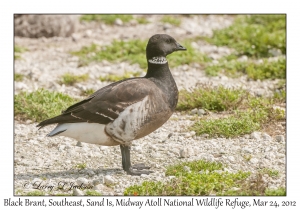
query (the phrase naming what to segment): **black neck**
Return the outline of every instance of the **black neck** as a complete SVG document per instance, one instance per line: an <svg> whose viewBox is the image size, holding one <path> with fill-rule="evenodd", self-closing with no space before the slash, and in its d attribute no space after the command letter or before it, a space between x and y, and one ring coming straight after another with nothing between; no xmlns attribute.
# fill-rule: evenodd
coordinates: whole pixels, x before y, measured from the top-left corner
<svg viewBox="0 0 300 210"><path fill-rule="evenodd" d="M174 111L177 104L178 98L178 90L176 84L172 75L169 68L168 63L162 64L156 64L150 63L148 60L148 70L146 75L145 78L147 78L154 82L166 95L171 109Z"/></svg>
<svg viewBox="0 0 300 210"><path fill-rule="evenodd" d="M149 77L158 78L163 78L171 76L172 77L168 64L169 63L161 64L156 64L150 63L148 60L148 68L147 73L145 77L146 78L151 78Z"/></svg>

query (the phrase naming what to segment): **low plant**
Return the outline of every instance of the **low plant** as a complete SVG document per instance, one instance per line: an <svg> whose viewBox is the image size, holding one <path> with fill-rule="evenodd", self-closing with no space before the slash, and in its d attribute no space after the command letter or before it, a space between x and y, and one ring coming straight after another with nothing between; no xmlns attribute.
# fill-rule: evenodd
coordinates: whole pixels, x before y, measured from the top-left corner
<svg viewBox="0 0 300 210"><path fill-rule="evenodd" d="M247 75L251 79L256 80L261 79L259 80L272 79L286 79L286 58L281 58L276 61L269 61L265 58L262 63L246 62L245 61L231 60L228 61L224 59L217 64L208 66L205 67L205 71L207 75L212 76L216 76L221 73L227 76L232 77L238 77L243 75Z"/></svg>
<svg viewBox="0 0 300 210"><path fill-rule="evenodd" d="M70 86L75 84L76 83L80 82L87 81L89 77L88 74L77 75L70 73L66 73L61 76L61 79L60 83L63 84L68 85Z"/></svg>
<svg viewBox="0 0 300 210"><path fill-rule="evenodd" d="M248 93L244 90L240 89L229 89L222 86L212 87L203 83L192 91L182 90L179 94L179 101L176 109L180 111L188 110L196 108L200 108L205 109L212 111L234 110L242 103L244 99L248 97Z"/></svg>
<svg viewBox="0 0 300 210"><path fill-rule="evenodd" d="M122 41L118 41L114 40L110 45L105 46L101 46L94 44L84 47L80 50L75 52L70 53L79 57L82 65L86 65L93 61L99 62L103 60L118 62L127 61L131 64L137 63L143 69L147 68L147 61L145 55L147 41L137 40ZM205 63L211 60L208 56L199 52L192 47L190 41L187 40L182 42L182 45L186 47L188 50L180 54L181 55L175 53L167 57L171 67L187 64L196 63Z"/></svg>
<svg viewBox="0 0 300 210"><path fill-rule="evenodd" d="M36 191L32 191L25 194L27 196L44 196L45 194L45 193L39 190L34 190Z"/></svg>
<svg viewBox="0 0 300 210"><path fill-rule="evenodd" d="M181 24L181 19L178 17L170 15L164 15L161 20L161 22L166 23L168 23L175 26L180 26Z"/></svg>
<svg viewBox="0 0 300 210"><path fill-rule="evenodd" d="M82 15L80 19L82 21L88 21L86 22L95 21L101 21L107 24L112 25L115 23L116 19L120 19L121 21L125 23L128 22L133 19L133 17L132 15L124 14L84 14L86 15Z"/></svg>
<svg viewBox="0 0 300 210"><path fill-rule="evenodd" d="M88 190L85 192L86 196L101 196L101 193L98 192L94 190Z"/></svg>
<svg viewBox="0 0 300 210"><path fill-rule="evenodd" d="M223 167L221 163L209 162L201 160L198 161L188 162L168 167L166 174L168 176L176 176L170 180L164 183L163 182L145 181L140 185L136 185L129 187L125 190L124 195L160 196L168 196L191 195L195 196L204 195L217 194L230 189L233 187L238 187L238 181L246 179L251 173L245 172L230 173L222 171ZM190 171L185 170L184 167L189 167Z"/></svg>
<svg viewBox="0 0 300 210"><path fill-rule="evenodd" d="M99 77L100 81L116 82L122 80L133 77L139 77L141 74L141 72L127 72L126 70L125 74L121 75L110 74L105 76L101 76Z"/></svg>
<svg viewBox="0 0 300 210"><path fill-rule="evenodd" d="M75 167L79 169L85 169L87 165L85 164L87 163L78 163Z"/></svg>
<svg viewBox="0 0 300 210"><path fill-rule="evenodd" d="M23 80L25 76L24 75L19 73L15 73L14 76L14 81L18 82L23 81Z"/></svg>
<svg viewBox="0 0 300 210"><path fill-rule="evenodd" d="M76 100L67 95L60 93L56 92L52 92L44 89L38 89L37 91L29 92L21 92L14 96L14 111L15 117L21 120L26 120L28 119L37 122L53 117L56 115L60 114L61 111L65 109L69 106L76 102Z"/></svg>
<svg viewBox="0 0 300 210"><path fill-rule="evenodd" d="M239 15L236 19L232 25L226 28L214 31L213 36L209 38L208 37L204 38L209 42L215 45L220 46L225 46L236 49L238 55L246 55L250 57L260 58L265 57L270 57L274 56L274 52L278 54L286 54L286 15Z"/></svg>
<svg viewBox="0 0 300 210"><path fill-rule="evenodd" d="M27 49L23 47L16 45L14 47L14 59L17 60L15 59L20 59L21 57L21 53L25 52L26 50L27 52Z"/></svg>

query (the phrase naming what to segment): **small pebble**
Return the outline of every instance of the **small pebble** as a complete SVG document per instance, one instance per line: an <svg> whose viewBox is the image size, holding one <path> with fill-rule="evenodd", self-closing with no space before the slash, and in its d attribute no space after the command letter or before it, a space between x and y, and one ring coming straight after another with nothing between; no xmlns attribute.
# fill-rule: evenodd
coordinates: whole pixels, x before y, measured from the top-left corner
<svg viewBox="0 0 300 210"><path fill-rule="evenodd" d="M257 164L258 163L258 159L254 158L251 158L250 161L252 164Z"/></svg>
<svg viewBox="0 0 300 210"><path fill-rule="evenodd" d="M190 113L192 115L194 115L198 113L198 112L197 108L195 108L191 110Z"/></svg>
<svg viewBox="0 0 300 210"><path fill-rule="evenodd" d="M73 189L73 195L76 196L84 196L83 190L82 192L80 189Z"/></svg>
<svg viewBox="0 0 300 210"><path fill-rule="evenodd" d="M260 139L260 134L257 132L253 132L252 134L251 132L250 138L258 140Z"/></svg>
<svg viewBox="0 0 300 210"><path fill-rule="evenodd" d="M88 181L89 182L86 178L83 177L79 177L76 181L78 185L84 184L82 185L88 185Z"/></svg>
<svg viewBox="0 0 300 210"><path fill-rule="evenodd" d="M83 146L82 142L78 141L76 145L76 146L80 147L84 147Z"/></svg>
<svg viewBox="0 0 300 210"><path fill-rule="evenodd" d="M104 177L104 182L106 185L110 185L114 184L114 179L111 177L113 176L107 175L105 176Z"/></svg>
<svg viewBox="0 0 300 210"><path fill-rule="evenodd" d="M199 109L197 113L200 117L201 116L205 114L205 111L203 109Z"/></svg>
<svg viewBox="0 0 300 210"><path fill-rule="evenodd" d="M282 135L277 135L275 138L277 142L281 143L285 141L284 136Z"/></svg>

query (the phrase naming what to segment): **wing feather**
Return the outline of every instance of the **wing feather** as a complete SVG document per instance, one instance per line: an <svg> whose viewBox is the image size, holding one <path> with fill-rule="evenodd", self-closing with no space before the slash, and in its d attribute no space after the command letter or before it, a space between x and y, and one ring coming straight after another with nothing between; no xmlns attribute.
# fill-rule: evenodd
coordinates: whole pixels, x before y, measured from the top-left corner
<svg viewBox="0 0 300 210"><path fill-rule="evenodd" d="M144 78L135 78L121 81L107 86L99 90L93 94L89 97L73 105L68 108L60 115L42 122L36 126L41 127L51 124L58 123L88 122L93 123L107 124L116 119L119 115L122 112L129 106L142 100L149 94L155 92L155 88L157 88L152 81Z"/></svg>

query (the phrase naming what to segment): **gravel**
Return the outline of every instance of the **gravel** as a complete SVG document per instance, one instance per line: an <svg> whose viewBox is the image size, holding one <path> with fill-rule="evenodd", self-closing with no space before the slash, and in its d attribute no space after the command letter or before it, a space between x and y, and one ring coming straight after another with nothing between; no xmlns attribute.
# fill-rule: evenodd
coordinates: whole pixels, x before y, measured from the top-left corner
<svg viewBox="0 0 300 210"><path fill-rule="evenodd" d="M15 120L15 152L14 156L15 176L15 195L32 191L35 187L33 180L44 186L55 186L51 189L44 189L47 195L54 195L58 193L68 193L74 195L84 195L87 189L93 189L104 195L121 195L127 187L147 181L166 181L175 177L165 177L166 167L183 161L189 161L202 159L221 162L226 166L225 171L235 172L242 170L256 173L263 168L268 168L279 171L279 177L266 177L266 184L273 188L285 186L286 177L285 170L285 156L286 150L285 133L275 135L266 133L256 132L235 138L211 138L206 134L197 137L194 131L189 131L187 128L194 123L192 114L201 116L206 112L200 109L196 109L187 114L176 112L162 127L145 137L133 142L131 153L133 164L142 162L149 166L154 173L141 176L129 176L122 169L120 148L81 143L66 137L45 137L55 126L48 126L40 130L36 128L37 123L29 121L23 122ZM101 82L97 78L109 73L122 74L127 70L134 71L142 71L138 65L131 65L127 62L113 63L105 61L93 63L88 66L78 67L78 58L69 54L69 51L79 50L83 46L93 43L102 44L110 44L114 39L123 40L139 37L146 40L154 33L168 33L177 39L183 37L187 38L202 35L211 36L213 30L228 26L232 23L232 16L222 16L216 15L184 17L180 28L158 22L159 16L152 15L147 18L152 22L145 25L130 23L115 23L114 27L99 23L81 23L78 31L68 38L57 37L32 39L15 37L15 44L27 48L26 52L22 53L22 59L16 60L15 65L15 72L27 75L22 82L15 82L15 91L16 95L22 91L32 91L42 88L65 93L78 98L83 88L92 88L96 90L109 84L108 82ZM228 78L224 76L212 77L206 77L203 67L197 64L179 66L171 69L179 89L194 89L198 84L209 83L214 86L221 85L246 89L254 94L258 93L266 95L270 94L271 90L278 81L249 81L246 77L236 78ZM80 83L74 86L66 86L59 83L59 76L67 72L78 74L88 73L90 77L88 81ZM207 53L214 59L231 53L231 49L213 46L196 41L192 46ZM86 187L86 189L74 189L79 185ZM78 165L85 165L86 166L79 169ZM252 159L245 158L245 155ZM189 167L184 169L189 171Z"/></svg>
<svg viewBox="0 0 300 210"><path fill-rule="evenodd" d="M137 176L129 176L122 170L121 163L121 154L118 147L107 147L103 149L98 145L82 143L82 147L76 147L76 141L66 137L57 137L53 138L45 137L47 133L51 130L50 126L38 131L35 123L29 125L16 121L15 126L15 191L20 190L24 191L24 184L28 182L33 183L31 180L45 178L42 182L48 186L50 181L53 186L58 186L60 182L66 182L64 189L68 191L72 182L76 182L76 185L90 186L104 195L114 195L122 193L126 187L136 184L140 184L144 181L148 180L170 180L164 174L167 166L178 163L181 161L189 161L203 159L210 161L217 161L223 163L229 172L236 172L239 170L249 171L253 173L257 173L259 169L266 168L279 171L279 177L267 177L268 184L272 180L278 180L274 186L285 186L285 142L277 140L271 137L270 141L267 141L262 138L254 139L246 139L243 137L229 139L221 138L198 139L192 132L188 132L190 137L186 137L185 127L193 121L181 119L181 120L170 120L159 129L148 136L133 142L132 159L133 164L142 162L150 166L154 172L149 175ZM82 169L76 168L76 164L81 164L86 162L86 168ZM54 187L50 194L62 193L60 189ZM161 142L161 138L169 135L170 131L173 135L164 142ZM266 135L266 133L255 132L255 135L261 136ZM73 191L74 195L80 195L82 191ZM30 189L34 189L34 185L29 185ZM180 118L179 114L175 112L175 116ZM243 158L247 155L252 159ZM43 141L38 139L43 136Z"/></svg>

